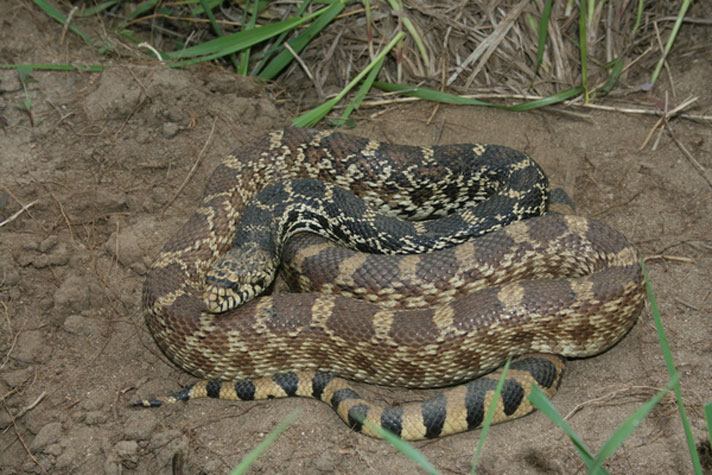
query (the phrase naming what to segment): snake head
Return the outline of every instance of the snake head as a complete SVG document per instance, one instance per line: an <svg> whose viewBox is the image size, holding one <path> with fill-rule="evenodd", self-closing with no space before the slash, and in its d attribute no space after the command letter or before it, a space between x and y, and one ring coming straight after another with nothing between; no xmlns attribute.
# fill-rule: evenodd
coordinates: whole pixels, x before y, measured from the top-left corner
<svg viewBox="0 0 712 475"><path fill-rule="evenodd" d="M221 257L209 271L206 276L206 285L203 292L203 301L208 311L214 313L222 313L238 307L260 295L274 280L277 264L268 251L255 244L251 243L233 249L227 254Z"/></svg>

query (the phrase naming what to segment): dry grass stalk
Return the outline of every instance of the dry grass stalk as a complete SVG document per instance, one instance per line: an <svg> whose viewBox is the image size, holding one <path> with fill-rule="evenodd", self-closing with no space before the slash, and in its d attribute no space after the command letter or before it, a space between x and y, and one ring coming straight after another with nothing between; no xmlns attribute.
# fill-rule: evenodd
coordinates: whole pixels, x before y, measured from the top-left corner
<svg viewBox="0 0 712 475"><path fill-rule="evenodd" d="M424 53L419 52L412 38L408 38L399 50L388 57L379 80L421 85L437 89L442 85L442 76L447 78L447 90L458 94L511 93L545 97L580 84L580 53L577 45L579 24L577 7L567 9L567 2L554 2L548 27L548 37L542 65L534 75L538 38L538 24L545 0L454 1L403 0L404 11L394 12L387 0L372 0L370 25L361 2L353 2L299 54L303 66L295 63L283 73L281 80L295 91L307 92L306 100L315 102L341 88L372 60L374 52L399 31L405 18L412 22L422 41ZM599 87L605 83L609 73L606 65L613 59L623 59L625 67L611 96L629 95L645 83L660 54L659 43L665 41L671 29L677 7L669 2L647 2L639 28L634 32L638 3L625 0L598 1L592 15L587 20L587 36L589 84ZM213 34L208 24L196 22L188 24L163 17L150 17L153 36L163 31L182 29L181 33L195 42L209 40ZM298 1L273 2L262 14L259 23L282 19L295 13ZM243 15L236 3L214 11L226 34L240 29L234 24ZM306 71L312 71L313 77L309 78Z"/></svg>

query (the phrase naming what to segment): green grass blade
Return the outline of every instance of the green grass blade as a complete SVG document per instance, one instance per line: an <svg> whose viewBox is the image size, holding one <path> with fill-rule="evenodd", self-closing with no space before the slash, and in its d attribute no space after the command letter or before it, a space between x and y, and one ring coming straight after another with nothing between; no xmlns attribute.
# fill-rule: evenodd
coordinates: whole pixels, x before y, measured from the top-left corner
<svg viewBox="0 0 712 475"><path fill-rule="evenodd" d="M684 0L680 8L675 24L666 44L663 54L658 62L651 78L650 83L654 85L658 78L668 54L672 46L686 14L687 10L692 2L692 0Z"/></svg>
<svg viewBox="0 0 712 475"><path fill-rule="evenodd" d="M289 41L289 45L297 54L301 52L308 43L321 31L333 21L334 17L343 11L346 4L346 0L337 0L330 6L326 8L316 21L295 38ZM260 78L269 80L275 77L293 60L293 56L291 52L285 48L274 58L270 62L259 75Z"/></svg>
<svg viewBox="0 0 712 475"><path fill-rule="evenodd" d="M530 394L529 399L532 404L565 432L571 440L579 453L586 466L590 467L594 460L593 456L582 440L561 416L553 406L550 401L538 387L534 385ZM598 473L607 473L602 467Z"/></svg>
<svg viewBox="0 0 712 475"><path fill-rule="evenodd" d="M362 418L361 423L367 426L390 444L408 458L414 462L427 473L433 475L440 474L437 470L425 457L422 453L411 444L391 432L371 423L370 421Z"/></svg>
<svg viewBox="0 0 712 475"><path fill-rule="evenodd" d="M677 372L661 318L657 304L648 275L646 266L641 258L640 263L644 277L647 294L651 305L651 311L655 324L664 358L670 378L673 379ZM695 474L701 474L702 470L693 435L683 402L679 383L676 382L673 387L675 394L678 408L685 433L692 463Z"/></svg>
<svg viewBox="0 0 712 475"><path fill-rule="evenodd" d="M208 10L212 10L221 4L225 0L207 0L204 2L201 0L199 6L194 7L191 11L191 16L199 16L203 14ZM207 8L206 6L207 3Z"/></svg>
<svg viewBox="0 0 712 475"><path fill-rule="evenodd" d="M405 15L404 8L402 4L402 0L387 0L393 10L399 17L402 24L413 40L426 68L429 68L430 60L423 42L414 25L409 18Z"/></svg>
<svg viewBox="0 0 712 475"><path fill-rule="evenodd" d="M16 69L18 76L19 81L24 85L30 82L38 82L33 78L31 76L33 69L32 65L24 64L23 65L19 65Z"/></svg>
<svg viewBox="0 0 712 475"><path fill-rule="evenodd" d="M238 74L245 76L248 75L251 52L251 48L247 47L240 52L240 58L237 70ZM253 5L252 13L249 20L243 25L243 31L250 31L254 29L259 15L260 7L260 0L254 0ZM245 13L247 13L249 3L245 3Z"/></svg>
<svg viewBox="0 0 712 475"><path fill-rule="evenodd" d="M213 29L217 36L224 36L221 28L217 22L210 6L207 0L199 0L203 11L208 18Z"/></svg>
<svg viewBox="0 0 712 475"><path fill-rule="evenodd" d="M32 69L39 70L75 71L103 72L104 67L97 65L66 64L0 64L0 69L17 69L23 67L28 67Z"/></svg>
<svg viewBox="0 0 712 475"><path fill-rule="evenodd" d="M500 397L507 373L511 364L511 357L507 359L507 360L502 370L502 374L500 375L492 400L496 402L490 405L486 414L482 428L480 432L480 435L475 453L474 453L471 472L474 475L479 461L480 454L490 428L497 404L500 399Z"/></svg>
<svg viewBox="0 0 712 475"><path fill-rule="evenodd" d="M342 127L347 121L351 113L360 106L360 105L373 85L374 82L382 67L384 61L382 59L376 63L364 80L361 86L355 95L343 112L339 120L334 125L337 127Z"/></svg>
<svg viewBox="0 0 712 475"><path fill-rule="evenodd" d="M230 475L240 475L246 472L260 455L271 445L272 445L279 435L287 429L296 419L301 411L298 409L293 411L273 430L251 451L247 455L230 473Z"/></svg>
<svg viewBox="0 0 712 475"><path fill-rule="evenodd" d="M158 4L160 0L148 0L139 5L131 14L127 16L123 22L119 24L118 29L120 30L124 28L128 23L154 8Z"/></svg>
<svg viewBox="0 0 712 475"><path fill-rule="evenodd" d="M66 25L67 21L67 17L58 10L53 6L48 3L44 0L33 0L33 2L49 16L57 21L63 25ZM68 29L79 36L87 43L94 46L94 41L73 24L69 24Z"/></svg>
<svg viewBox="0 0 712 475"><path fill-rule="evenodd" d="M92 7L83 9L76 15L82 17L87 17L92 16L105 10L117 4L121 0L109 0Z"/></svg>
<svg viewBox="0 0 712 475"><path fill-rule="evenodd" d="M624 61L620 58L616 58L607 65L611 70L608 77L606 81L601 88L601 90L604 95L609 93L620 77L624 66Z"/></svg>
<svg viewBox="0 0 712 475"><path fill-rule="evenodd" d="M538 28L538 43L536 61L534 76L537 75L541 65L548 37L548 27L553 0L547 0L544 6Z"/></svg>
<svg viewBox="0 0 712 475"><path fill-rule="evenodd" d="M292 122L292 126L297 127L312 127L325 117L342 98L337 96L338 97L333 98L296 118Z"/></svg>
<svg viewBox="0 0 712 475"><path fill-rule="evenodd" d="M216 20L214 15L212 11L212 8L207 0L199 0L201 5L200 10L205 13L208 18L212 28L215 33L217 37L222 37L223 33L222 29ZM239 74L239 64L236 58L231 54L230 59L235 69Z"/></svg>
<svg viewBox="0 0 712 475"><path fill-rule="evenodd" d="M375 57L373 61L356 76L336 97L296 118L293 120L292 125L298 127L311 127L317 123L357 84L381 61L384 59L387 54L406 34L402 31L397 34L381 52Z"/></svg>
<svg viewBox="0 0 712 475"><path fill-rule="evenodd" d="M550 96L543 98L529 101L513 106L502 107L506 110L514 112L521 112L545 107L559 103L577 96L582 93L582 88L577 86Z"/></svg>
<svg viewBox="0 0 712 475"><path fill-rule="evenodd" d="M592 2L594 0L581 0L579 8L579 45L581 68L581 81L584 94L584 103L589 103L589 94L587 80L587 61L588 57L587 52L587 30L586 13L588 2Z"/></svg>
<svg viewBox="0 0 712 475"><path fill-rule="evenodd" d="M631 37L633 37L636 33L641 23L644 7L645 0L638 0L638 4L637 8L636 19L632 30Z"/></svg>
<svg viewBox="0 0 712 475"><path fill-rule="evenodd" d="M530 101L513 106L505 106L460 96L427 88L375 81L374 85L379 88L386 91L391 92L401 91L404 96L417 97L425 100L450 104L469 105L490 107L515 112L519 112L543 107L558 103L576 96L581 93L581 87L575 87L545 98Z"/></svg>
<svg viewBox="0 0 712 475"><path fill-rule="evenodd" d="M644 420L647 415L679 381L679 374L676 374L668 383L664 389L660 391L653 397L647 401L624 421L621 425L605 443L596 456L592 464L588 466L589 472L595 472L599 470L606 459L613 454L628 437L638 426Z"/></svg>
<svg viewBox="0 0 712 475"><path fill-rule="evenodd" d="M211 40L201 44L175 52L167 54L170 58L174 59L198 57L197 60L180 62L175 65L180 66L194 63L200 61L207 61L230 54L264 41L285 31L290 30L321 15L327 8L324 8L302 18L290 18L286 20L266 25L246 31L242 31Z"/></svg>
<svg viewBox="0 0 712 475"><path fill-rule="evenodd" d="M289 31L285 31L278 36L274 41L274 45L269 50L264 53L264 58L260 62L253 72L253 75L259 76L274 53L281 50L283 42ZM305 12L307 7L311 4L311 0L304 0L299 5L294 17L301 17Z"/></svg>
<svg viewBox="0 0 712 475"><path fill-rule="evenodd" d="M707 403L704 407L704 413L707 427L708 431L708 439L711 446L712 446L712 403Z"/></svg>

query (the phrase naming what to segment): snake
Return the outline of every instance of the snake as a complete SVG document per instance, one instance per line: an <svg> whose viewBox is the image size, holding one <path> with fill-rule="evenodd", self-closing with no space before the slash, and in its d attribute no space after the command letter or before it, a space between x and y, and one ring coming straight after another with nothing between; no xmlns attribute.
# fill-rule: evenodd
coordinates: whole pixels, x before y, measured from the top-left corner
<svg viewBox="0 0 712 475"><path fill-rule="evenodd" d="M247 401L300 395L327 402L354 431L381 438L385 429L408 441L435 438L480 427L491 407L494 424L520 417L534 410L528 398L535 385L550 397L559 386L567 358L594 356L617 344L633 326L644 303L645 287L636 250L622 234L601 222L571 214L545 213L549 204L549 185L543 170L526 154L500 145L460 144L427 147L386 143L332 131L294 128L271 132L227 156L212 173L196 212L165 244L147 274L142 294L146 323L158 346L175 365L201 379L170 396L135 401L138 406L155 406L202 397ZM364 399L349 381L412 388L451 388L425 401L387 407ZM282 273L291 285L307 292L266 294L283 258ZM504 361L513 357L497 399L493 398ZM342 246L325 241L304 231L341 241Z"/></svg>

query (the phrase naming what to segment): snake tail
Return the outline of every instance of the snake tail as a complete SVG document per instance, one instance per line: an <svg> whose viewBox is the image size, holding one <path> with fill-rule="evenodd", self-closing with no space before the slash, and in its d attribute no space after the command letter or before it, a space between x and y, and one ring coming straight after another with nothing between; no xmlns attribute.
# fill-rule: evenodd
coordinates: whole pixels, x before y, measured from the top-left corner
<svg viewBox="0 0 712 475"><path fill-rule="evenodd" d="M494 394L503 370L499 369L473 381L454 387L424 401L386 407L364 399L349 381L324 372L290 372L277 374L271 377L237 381L205 380L194 383L167 397L139 400L134 405L148 407L153 407L201 398L248 401L290 397L303 397L317 399L329 404L351 429L372 437L382 438L382 430L386 430L406 440L425 440L479 428L483 424L485 415L494 401ZM492 422L496 424L518 418L532 412L534 408L525 396L530 393L532 385L536 384L548 398L553 396L559 386L565 367L565 359L556 355L544 354L530 354L517 358L512 362L499 397Z"/></svg>

